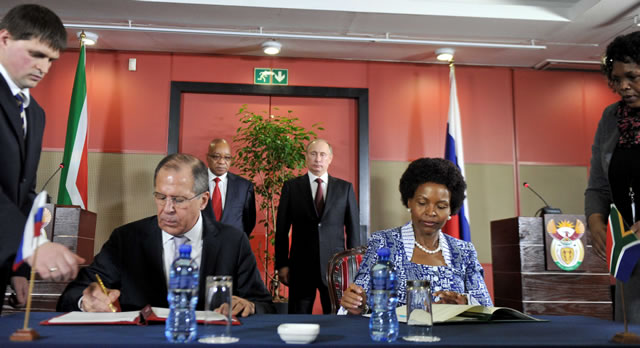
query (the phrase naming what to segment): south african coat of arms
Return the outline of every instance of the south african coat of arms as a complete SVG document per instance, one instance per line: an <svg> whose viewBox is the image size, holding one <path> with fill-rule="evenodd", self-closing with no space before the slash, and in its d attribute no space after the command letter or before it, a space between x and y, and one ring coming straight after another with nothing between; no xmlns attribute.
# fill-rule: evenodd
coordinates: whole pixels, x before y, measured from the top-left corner
<svg viewBox="0 0 640 348"><path fill-rule="evenodd" d="M585 233L585 227L582 221L576 220L575 224L567 220L560 221L556 224L552 218L547 224L547 231L553 238L550 247L550 253L555 264L561 269L567 271L572 271L578 268L583 263L585 251L581 239Z"/></svg>

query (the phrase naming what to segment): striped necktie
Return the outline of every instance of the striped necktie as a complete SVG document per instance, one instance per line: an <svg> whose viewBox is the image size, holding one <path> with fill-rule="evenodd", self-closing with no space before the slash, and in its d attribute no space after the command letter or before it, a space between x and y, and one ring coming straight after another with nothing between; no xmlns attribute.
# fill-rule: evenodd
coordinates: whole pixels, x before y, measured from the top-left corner
<svg viewBox="0 0 640 348"><path fill-rule="evenodd" d="M180 236L174 236L173 239L175 251L174 252L174 259L177 259L180 255L180 247L184 244L188 244L189 240L187 236L182 235Z"/></svg>
<svg viewBox="0 0 640 348"><path fill-rule="evenodd" d="M24 101L26 100L26 96L21 92L20 92L15 95L15 96L20 112L22 127L23 133L23 137L26 137L26 114L24 106Z"/></svg>

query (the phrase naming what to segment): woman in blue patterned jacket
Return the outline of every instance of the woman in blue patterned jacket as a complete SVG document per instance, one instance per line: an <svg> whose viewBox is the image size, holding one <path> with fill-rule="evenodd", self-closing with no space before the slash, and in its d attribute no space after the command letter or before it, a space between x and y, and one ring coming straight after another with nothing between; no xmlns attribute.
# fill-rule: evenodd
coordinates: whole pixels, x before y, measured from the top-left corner
<svg viewBox="0 0 640 348"><path fill-rule="evenodd" d="M377 250L382 247L388 247L391 252L390 259L394 266L398 276L398 305L406 305L406 280L425 279L430 281L435 303L462 304L479 304L491 307L492 302L485 284L483 270L478 260L474 246L469 242L459 240L442 233L441 229L450 218L457 213L463 203L466 184L458 168L450 161L438 158L422 158L412 162L401 177L399 186L402 202L411 214L411 221L403 226L376 232L372 236L368 243L367 251L353 283L343 295L341 302L342 307L352 314L361 314L365 307L369 284L370 272L377 259Z"/></svg>

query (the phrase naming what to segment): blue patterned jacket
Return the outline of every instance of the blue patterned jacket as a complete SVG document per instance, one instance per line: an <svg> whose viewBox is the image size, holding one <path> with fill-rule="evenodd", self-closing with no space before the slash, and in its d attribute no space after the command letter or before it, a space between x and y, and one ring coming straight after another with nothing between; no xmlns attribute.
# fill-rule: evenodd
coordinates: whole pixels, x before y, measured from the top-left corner
<svg viewBox="0 0 640 348"><path fill-rule="evenodd" d="M431 266L413 263L405 250L402 231L412 231L411 222L406 225L373 233L368 243L367 251L360 266L355 278L355 283L363 288L369 294L371 268L377 261L377 249L387 246L390 250L390 259L394 266L398 277L398 305L406 305L406 281L413 279L426 279L430 281L432 293L441 290L447 290L469 295L469 304L480 304L486 306L493 306L484 279L484 271L477 258L476 252L472 243L459 240L441 233L440 244L447 266ZM410 251L414 246L408 246Z"/></svg>

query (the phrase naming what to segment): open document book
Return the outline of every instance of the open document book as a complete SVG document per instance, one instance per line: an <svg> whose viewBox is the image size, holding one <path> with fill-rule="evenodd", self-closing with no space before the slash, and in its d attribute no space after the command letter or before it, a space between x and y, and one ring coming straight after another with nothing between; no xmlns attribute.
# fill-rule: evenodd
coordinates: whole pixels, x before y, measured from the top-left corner
<svg viewBox="0 0 640 348"><path fill-rule="evenodd" d="M433 304L433 323L474 322L503 322L508 321L512 322L517 321L546 321L538 319L513 309L505 307L486 307L479 305L465 305L443 304ZM400 322L407 322L406 306L401 306L396 308L397 317Z"/></svg>
<svg viewBox="0 0 640 348"><path fill-rule="evenodd" d="M145 325L152 322L164 322L167 318L169 314L169 309L165 308L147 306L140 311L114 312L101 312L97 313L85 312L71 312L57 316L41 322L40 325L87 325L96 324L100 325L104 324L127 325ZM210 312L206 322L213 324L225 324L225 318L222 314ZM196 311L196 318L198 323L205 323L205 311ZM232 325L240 325L239 321L236 317L232 317Z"/></svg>

